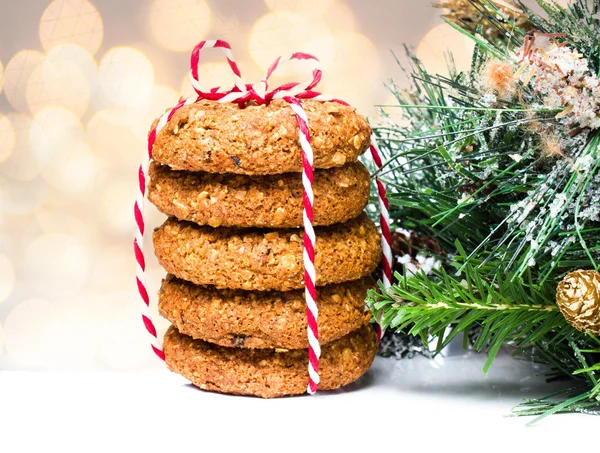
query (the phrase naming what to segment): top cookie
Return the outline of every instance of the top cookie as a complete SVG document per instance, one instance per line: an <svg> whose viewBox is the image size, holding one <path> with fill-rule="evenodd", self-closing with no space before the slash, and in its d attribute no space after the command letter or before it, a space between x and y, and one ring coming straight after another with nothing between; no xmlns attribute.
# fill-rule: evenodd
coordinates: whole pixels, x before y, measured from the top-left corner
<svg viewBox="0 0 600 453"><path fill-rule="evenodd" d="M295 115L287 102L277 98L268 105L250 105L242 109L233 103L219 103L211 101L202 101L182 107L173 116L169 122L157 135L153 148L153 160L177 170L201 171L213 173L256 174L266 175L302 171L301 147L299 141L299 131ZM308 118L315 168L331 168L357 161L358 157L370 146L370 129L364 117L356 113L354 108L339 103L304 100L302 102Z"/></svg>

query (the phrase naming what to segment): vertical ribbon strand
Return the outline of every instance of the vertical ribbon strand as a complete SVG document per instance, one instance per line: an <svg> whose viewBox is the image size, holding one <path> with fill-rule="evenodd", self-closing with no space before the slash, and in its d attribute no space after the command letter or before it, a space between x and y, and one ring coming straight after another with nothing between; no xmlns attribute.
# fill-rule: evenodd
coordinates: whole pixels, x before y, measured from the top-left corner
<svg viewBox="0 0 600 453"><path fill-rule="evenodd" d="M382 280L383 286L386 290L391 286L393 275L392 271L393 261L392 248L391 250L392 240L390 226L389 205L386 188L378 176L375 180L377 188L380 215L381 237L381 242L383 253L382 265L383 269L383 275ZM370 151L372 159L375 165L376 171L382 167L382 158L378 147L376 138L374 132L371 136L371 142ZM382 311L377 316L377 333L380 341L385 332L381 327L381 319Z"/></svg>
<svg viewBox="0 0 600 453"><path fill-rule="evenodd" d="M299 139L302 151L303 170L302 174L303 190L303 225L304 229L303 248L304 274L306 310L308 329L307 328L309 346L308 350L309 362L308 368L309 376L309 383L307 389L308 394L314 394L317 390L320 379L318 370L321 351L318 336L318 308L316 304L317 295L316 290L315 247L316 238L313 226L313 212L314 196L312 188L313 184L313 152L310 142L310 135L307 116L301 104L295 97L284 97L296 115L297 123L299 127Z"/></svg>

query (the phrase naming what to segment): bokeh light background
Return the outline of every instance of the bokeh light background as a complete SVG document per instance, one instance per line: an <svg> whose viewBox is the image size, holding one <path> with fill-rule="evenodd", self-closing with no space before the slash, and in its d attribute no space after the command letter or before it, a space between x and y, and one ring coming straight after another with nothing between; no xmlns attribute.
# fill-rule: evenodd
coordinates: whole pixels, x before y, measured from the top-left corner
<svg viewBox="0 0 600 453"><path fill-rule="evenodd" d="M274 58L295 51L313 52L322 60L324 75L319 90L348 101L376 122L376 104L394 103L383 82L393 77L400 86L406 82L390 51L403 55L403 42L413 47L429 68L444 71L444 50L454 49L458 67L469 65L471 44L445 24L427 0L23 0L19 2L0 1L0 369L94 370L99 369L129 370L162 366L151 354L139 313L140 304L135 287L131 240L133 231L132 206L136 188L136 173L144 148L150 122L183 95L190 95L188 58L191 48L202 39L220 38L230 41L246 81L258 81ZM199 76L206 86L230 84L230 76L219 52L204 52ZM155 295L163 274L149 251L149 288ZM272 79L273 86L307 76L293 65ZM148 226L160 225L163 216L148 206ZM168 327L153 309L160 334Z"/></svg>

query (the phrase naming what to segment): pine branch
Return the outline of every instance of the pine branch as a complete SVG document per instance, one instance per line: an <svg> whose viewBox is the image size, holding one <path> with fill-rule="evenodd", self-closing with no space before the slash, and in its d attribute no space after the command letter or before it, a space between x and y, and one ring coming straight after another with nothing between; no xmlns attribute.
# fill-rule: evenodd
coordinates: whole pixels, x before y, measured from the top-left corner
<svg viewBox="0 0 600 453"><path fill-rule="evenodd" d="M444 4L467 5L474 19L457 13L447 17L453 26L476 43L470 72L461 73L450 67L449 77L429 73L415 56L409 54L411 87L401 91L392 83L387 84L397 100L396 106L380 106L385 122L374 128L386 163L377 173L389 186L390 216L400 226L434 238L443 249L440 259L442 266L433 277L420 273L409 277L397 275L399 282L386 291L368 293L368 303L374 314L381 314L384 327L420 336L425 341L437 339L437 351L474 326L481 326L473 348L489 352L484 371L488 370L502 345L514 346L516 354L550 366L547 376L550 381L568 379L578 384L571 389L545 398L524 402L513 414L539 416L533 423L553 413L578 411L591 414L600 409L600 339L580 332L569 325L554 303L556 286L566 272L576 269L600 269L600 130L594 81L600 67L600 0L578 0L564 8L553 1L537 0L546 15L542 17L520 3L530 29L520 28L515 19L492 0L449 0ZM385 113L391 109L400 110L404 120L400 126ZM579 68L565 72L558 66L567 61Z"/></svg>
<svg viewBox="0 0 600 453"><path fill-rule="evenodd" d="M540 399L529 399L512 410L512 416L537 416L526 425L532 426L552 414L578 412L593 415L600 415L600 383L596 378L596 373L600 368L600 362L590 366L591 361L597 359L600 349L582 349L579 344L600 346L600 341L592 335L587 336L579 334L575 334L565 342L555 345L551 349L545 344L537 344L537 354L542 354L558 367L565 366L569 369L577 368L578 365L583 367L572 372L571 376L575 378L583 377L584 383L572 388L560 391ZM569 347L565 347L567 342Z"/></svg>
<svg viewBox="0 0 600 453"><path fill-rule="evenodd" d="M492 280L488 280L486 270L467 265L462 268L460 280L452 276L444 269L438 269L434 278L421 273L409 277L398 276L400 282L385 292L370 291L367 302L375 314L382 315L382 326L420 336L425 341L431 338L437 339L438 352L459 334L468 331L471 326L479 323L483 328L474 345L477 351L487 350L489 356L483 370L487 372L501 346L509 342L514 344L518 349L535 343L553 332L552 344L561 342L575 330L568 325L551 298L549 288L540 288L530 283L520 282L516 284L499 272Z"/></svg>
<svg viewBox="0 0 600 453"><path fill-rule="evenodd" d="M511 416L535 416L536 418L526 424L531 427L550 415L558 413L570 413L577 412L592 415L600 415L600 402L592 397L592 391L584 391L584 387L579 387L562 391L541 399L529 399L512 410Z"/></svg>
<svg viewBox="0 0 600 453"><path fill-rule="evenodd" d="M592 220L600 218L592 208L597 202L594 195L600 189L599 162L588 166L589 159L596 155L600 142L596 136L586 143L586 133L570 138L568 130L561 130L555 118L558 110L541 107L540 93L521 85L519 98L502 100L494 105L481 103L486 94L475 72L447 77L429 74L416 58L412 57L414 86L409 96L397 96L398 106L385 108L401 108L411 125L403 129L394 125L374 128L387 161L378 174L394 189L390 195L394 218L402 218L406 226L435 237L451 251L454 239L460 237L471 258L483 255L497 264L493 269L502 267L512 271L512 278L517 278L534 265L541 270L541 280L555 280L561 276L566 263L597 268L600 257L600 242L597 235L579 233L594 226ZM558 137L567 152L560 158L544 157L543 133ZM467 0L490 21L497 13L495 6L486 0ZM492 51L481 45L474 58L474 68L481 68ZM514 48L506 44L502 49L514 56ZM504 19L498 16L499 28ZM410 176L402 179L392 175ZM560 17L566 18L569 10Z"/></svg>

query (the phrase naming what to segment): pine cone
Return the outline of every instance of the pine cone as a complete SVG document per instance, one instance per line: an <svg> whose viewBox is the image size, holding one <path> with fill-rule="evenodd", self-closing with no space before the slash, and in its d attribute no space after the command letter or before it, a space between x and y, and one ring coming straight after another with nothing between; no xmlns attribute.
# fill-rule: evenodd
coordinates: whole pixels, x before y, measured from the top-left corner
<svg viewBox="0 0 600 453"><path fill-rule="evenodd" d="M567 321L574 327L580 331L585 332L590 332L600 337L600 273L590 270L577 270L566 275L557 287L556 302L561 312Z"/></svg>

